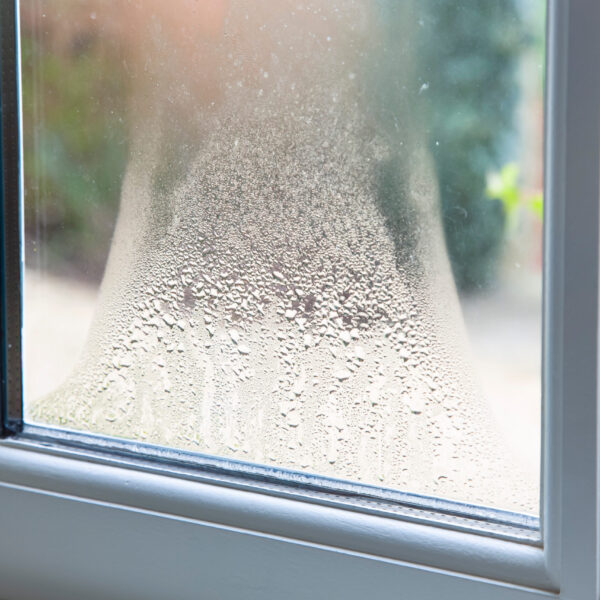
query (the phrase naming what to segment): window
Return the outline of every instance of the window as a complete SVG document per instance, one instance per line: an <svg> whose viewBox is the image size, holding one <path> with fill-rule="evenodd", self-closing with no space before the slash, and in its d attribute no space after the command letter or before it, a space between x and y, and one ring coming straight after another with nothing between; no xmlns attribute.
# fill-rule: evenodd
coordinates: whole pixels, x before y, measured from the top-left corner
<svg viewBox="0 0 600 600"><path fill-rule="evenodd" d="M127 6L123 32L113 11L56 0L52 12L36 2L21 1L24 206L24 409L27 422L123 438L367 485L538 515L541 327L541 216L533 213L527 187L541 190L544 2L530 18L511 1L490 13L467 1L456 14L433 3L411 11L411 3L350 2L339 8L316 0L300 7L284 2L275 14L267 6L234 4L215 18L221 30L214 32L208 14L181 3L176 15L165 14L161 2ZM531 391L510 371L496 394L502 416L514 395L520 421L528 408L533 416L524 429L533 446L528 466L521 439L516 452L506 448L487 398L477 389L451 270L456 273L462 304L471 310L476 298L493 317L477 319L477 330L502 317L509 333L485 332L473 353L480 354L492 341L508 359L525 339L525 360L532 360ZM86 333L77 315L86 310L93 321L79 363L69 363L70 332ZM517 107L526 107L541 134L513 142L523 128L517 121ZM534 289L531 317L523 310L524 288L517 275ZM519 155L535 157L515 189ZM111 247L99 291L89 283ZM415 34L395 39L411 23L419 24ZM523 206L512 210L509 198L520 194ZM532 79L529 86L519 83L520 70ZM64 272L84 272L86 284ZM489 282L487 295L470 291ZM495 189L486 198L486 173ZM474 25L468 34L460 23L466 19ZM487 358L499 373L500 360Z"/></svg>
<svg viewBox="0 0 600 600"><path fill-rule="evenodd" d="M169 449L23 423L20 375L21 273L19 208L21 189L17 9L13 4L2 5L2 64L3 274L4 394L0 472L3 539L9 540L0 553L0 593L8 597L207 597L230 598L397 597L399 593L414 598L589 598L598 596L597 398L596 389L598 226L598 78L593 67L599 49L595 33L600 20L600 11L591 1L567 5L555 1L549 5L546 147L546 254L544 336L544 464L542 482L541 529L536 519L404 493L375 494L372 488L287 473L276 465L264 468ZM228 332L240 355L244 342ZM220 3L205 3L210 15Z"/></svg>

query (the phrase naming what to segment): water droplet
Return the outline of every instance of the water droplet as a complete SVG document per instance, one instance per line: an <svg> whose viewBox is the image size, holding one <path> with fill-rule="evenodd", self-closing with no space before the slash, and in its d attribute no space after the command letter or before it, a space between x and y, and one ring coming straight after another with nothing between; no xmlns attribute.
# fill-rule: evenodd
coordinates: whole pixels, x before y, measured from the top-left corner
<svg viewBox="0 0 600 600"><path fill-rule="evenodd" d="M423 398L420 394L416 393L412 393L411 395L406 398L406 402L410 410L413 414L420 414L424 411L425 407L425 402Z"/></svg>
<svg viewBox="0 0 600 600"><path fill-rule="evenodd" d="M172 327L175 323L176 322L172 315L168 314L170 313L165 313L162 317L164 322L170 327Z"/></svg>
<svg viewBox="0 0 600 600"><path fill-rule="evenodd" d="M351 342L351 336L349 332L345 331L343 331L340 335L340 339L347 345Z"/></svg>
<svg viewBox="0 0 600 600"><path fill-rule="evenodd" d="M351 376L351 372L348 369L345 368L338 370L334 373L334 375L339 381L343 381L347 379Z"/></svg>
<svg viewBox="0 0 600 600"><path fill-rule="evenodd" d="M287 423L289 426L294 428L299 426L301 423L301 418L300 414L296 411L291 411L287 416Z"/></svg>

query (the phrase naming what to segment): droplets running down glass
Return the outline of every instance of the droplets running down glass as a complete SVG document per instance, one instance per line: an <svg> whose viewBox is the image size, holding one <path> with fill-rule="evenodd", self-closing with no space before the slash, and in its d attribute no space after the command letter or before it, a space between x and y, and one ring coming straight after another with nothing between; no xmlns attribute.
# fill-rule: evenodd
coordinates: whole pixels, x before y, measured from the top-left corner
<svg viewBox="0 0 600 600"><path fill-rule="evenodd" d="M25 187L25 409L28 422L81 430L411 492L536 514L539 502L542 164L544 3L520 1L272 0L130 0L116 5L102 0L20 1Z"/></svg>

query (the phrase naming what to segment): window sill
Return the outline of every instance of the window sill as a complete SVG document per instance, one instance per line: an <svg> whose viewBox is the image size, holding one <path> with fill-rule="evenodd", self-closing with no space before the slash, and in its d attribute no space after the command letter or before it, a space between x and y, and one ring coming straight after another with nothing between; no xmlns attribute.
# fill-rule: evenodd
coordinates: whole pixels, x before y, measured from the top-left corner
<svg viewBox="0 0 600 600"><path fill-rule="evenodd" d="M557 587L546 570L543 549L538 546L371 514L212 483L175 473L158 472L157 466L53 446L11 438L0 442L0 496L3 538L12 540L1 549L0 576L6 589L28 582L32 590L55 590L67 598L78 592L88 597L119 597L116 590L128 589L127 579L134 579L140 598L188 597L182 590L228 589L219 598L262 598L281 589L281 597L328 597L363 598L380 587L373 580L381 581L383 590L414 588L423 599L423 589L438 589L448 599L465 597L468 589L474 597L493 598L489 589L503 590L499 598L551 598ZM68 582L60 573L71 573ZM54 546L56 552L43 551ZM483 585L480 596L475 589Z"/></svg>

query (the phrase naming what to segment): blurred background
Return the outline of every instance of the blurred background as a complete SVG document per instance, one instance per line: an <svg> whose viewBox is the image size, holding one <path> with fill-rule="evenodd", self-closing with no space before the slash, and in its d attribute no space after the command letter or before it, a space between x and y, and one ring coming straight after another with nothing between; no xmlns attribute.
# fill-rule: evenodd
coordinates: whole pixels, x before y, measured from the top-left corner
<svg viewBox="0 0 600 600"><path fill-rule="evenodd" d="M545 0L514 0L476 1L420 0L417 61L421 96L427 108L427 138L436 169L447 247L483 390L505 435L516 452L525 453L536 466L539 456L541 317L544 38ZM64 0L51 5L39 0L22 0L21 7L25 186L26 330L26 390L32 399L49 392L67 376L83 346L111 241L127 154L127 98L131 79L122 45L127 43L127 36L111 36L111 23L90 9L95 3Z"/></svg>

